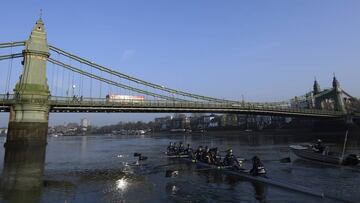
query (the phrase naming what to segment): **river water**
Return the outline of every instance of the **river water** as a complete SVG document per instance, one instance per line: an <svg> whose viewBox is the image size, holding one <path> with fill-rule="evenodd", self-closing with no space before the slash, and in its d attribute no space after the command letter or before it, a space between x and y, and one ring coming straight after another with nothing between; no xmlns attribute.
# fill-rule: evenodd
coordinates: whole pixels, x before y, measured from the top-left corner
<svg viewBox="0 0 360 203"><path fill-rule="evenodd" d="M345 201L360 202L360 167L340 167L325 165L299 159L294 155L290 153L287 147L291 144L309 142L321 137L333 150L341 151L344 135L333 136L321 135L314 136L286 133L242 132L222 133L215 133L185 135L179 134L155 134L139 136L115 136L111 135L95 136L49 137L46 149L28 150L11 150L5 152L4 148L0 147L0 156L5 157L0 166L2 170L0 200L4 202L131 202L341 202ZM225 150L231 147L238 157L250 158L256 154L262 159L267 170L268 176L273 179L310 188L314 190L323 192L332 198L320 198L285 189L258 183L250 182L235 175L229 175L217 170L204 170L193 164L164 157L164 152L170 141L188 143L192 146L202 145L212 147L217 147L221 150ZM347 153L354 153L359 154L360 138L356 135L351 135L347 147ZM134 156L135 152L144 154L148 159L137 164ZM179 170L179 175L172 177L165 177L165 170ZM275 161L290 155L292 163L280 163ZM250 163L245 162L244 167L250 167ZM6 141L1 137L1 145Z"/></svg>

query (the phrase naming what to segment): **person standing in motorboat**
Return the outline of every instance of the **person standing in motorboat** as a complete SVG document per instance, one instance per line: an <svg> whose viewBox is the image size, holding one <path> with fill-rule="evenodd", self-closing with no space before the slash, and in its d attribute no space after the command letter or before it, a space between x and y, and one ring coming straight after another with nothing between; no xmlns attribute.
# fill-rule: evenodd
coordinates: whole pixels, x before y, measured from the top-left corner
<svg viewBox="0 0 360 203"><path fill-rule="evenodd" d="M323 144L321 139L318 139L316 144L312 146L312 147L315 152L323 154L325 151L325 146Z"/></svg>

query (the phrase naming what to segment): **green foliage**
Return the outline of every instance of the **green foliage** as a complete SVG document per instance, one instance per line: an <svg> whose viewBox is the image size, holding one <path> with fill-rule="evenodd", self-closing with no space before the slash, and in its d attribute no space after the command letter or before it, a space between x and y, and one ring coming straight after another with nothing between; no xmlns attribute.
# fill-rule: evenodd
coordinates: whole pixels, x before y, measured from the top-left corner
<svg viewBox="0 0 360 203"><path fill-rule="evenodd" d="M95 134L111 133L112 131L125 130L136 130L153 129L154 127L154 122L151 121L146 123L141 121L136 121L138 122L119 122L118 124L112 125L108 125L97 128L94 128L90 131Z"/></svg>

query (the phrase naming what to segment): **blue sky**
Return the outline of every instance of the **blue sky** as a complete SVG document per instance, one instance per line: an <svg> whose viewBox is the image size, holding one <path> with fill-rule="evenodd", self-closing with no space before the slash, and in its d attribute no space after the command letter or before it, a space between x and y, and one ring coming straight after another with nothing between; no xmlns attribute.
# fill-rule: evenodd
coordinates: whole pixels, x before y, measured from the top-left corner
<svg viewBox="0 0 360 203"><path fill-rule="evenodd" d="M0 31L0 42L16 41L27 39L41 8L50 44L124 73L146 80L174 88L210 96L239 100L243 94L246 101L278 101L285 100L309 91L312 86L315 75L323 88L331 86L332 74L335 72L343 88L356 97L360 96L359 80L360 72L360 1L305 0L243 1L230 1L192 0L178 1L173 0L161 1L134 0L122 1L29 1L5 1L1 3L2 10L0 16L3 20ZM155 115L133 114L79 114L55 115L51 114L51 123L62 123L66 121L79 121L81 117L87 116L96 124L115 123L121 120L150 120ZM0 126L6 125L9 116L3 113L0 117ZM0 67L7 68L8 62L1 62ZM21 67L16 63L14 67L21 71ZM13 74L13 83L19 75ZM5 85L1 84L0 91L3 92ZM0 77L3 82L5 74Z"/></svg>

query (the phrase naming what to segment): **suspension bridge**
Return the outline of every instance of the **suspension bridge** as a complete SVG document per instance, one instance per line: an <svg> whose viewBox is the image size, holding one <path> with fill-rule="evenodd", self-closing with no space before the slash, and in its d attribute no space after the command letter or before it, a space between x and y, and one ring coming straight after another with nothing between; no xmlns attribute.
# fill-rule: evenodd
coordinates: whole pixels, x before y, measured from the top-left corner
<svg viewBox="0 0 360 203"><path fill-rule="evenodd" d="M8 50L6 54L0 55L0 62L8 60L8 71L3 80L5 84L0 95L0 112L10 112L8 138L6 143L14 143L46 140L49 113L66 112L180 112L196 112L246 114L270 115L291 117L328 118L341 118L348 115L347 102L351 101L352 97L341 89L336 77L333 78L333 88L322 90L315 79L314 90L304 95L295 97L287 101L260 103L221 99L183 91L170 88L121 73L111 68L103 66L56 47L48 44L45 28L43 21L39 17L28 40L15 42L0 43L0 50ZM23 70L15 69L13 64L22 64ZM14 75L20 75L19 79L14 79ZM126 95L126 97L119 97L115 95Z"/></svg>

